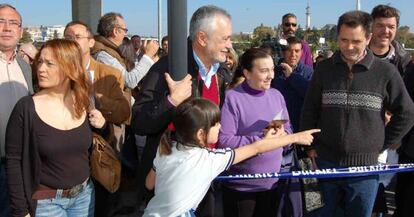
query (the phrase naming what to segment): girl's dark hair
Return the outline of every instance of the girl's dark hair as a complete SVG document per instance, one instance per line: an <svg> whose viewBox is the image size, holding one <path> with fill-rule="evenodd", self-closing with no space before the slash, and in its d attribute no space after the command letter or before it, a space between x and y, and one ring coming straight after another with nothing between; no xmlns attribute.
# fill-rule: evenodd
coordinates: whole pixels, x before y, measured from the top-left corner
<svg viewBox="0 0 414 217"><path fill-rule="evenodd" d="M247 50L246 50L244 54L240 57L240 65L242 69L246 69L250 72L253 67L253 61L260 58L272 58L267 52L260 48L251 48Z"/></svg>
<svg viewBox="0 0 414 217"><path fill-rule="evenodd" d="M200 141L198 141L196 134L199 129L203 129L208 135L210 128L217 124L220 120L220 111L217 105L208 100L200 98L189 98L183 102L177 107L176 112L173 119L173 124L175 128L175 140L180 144L185 146L196 147L200 147L201 145ZM171 152L171 132L168 128L164 133L161 139L160 144L160 155L169 155ZM204 144L208 143L207 142L207 138L205 138Z"/></svg>

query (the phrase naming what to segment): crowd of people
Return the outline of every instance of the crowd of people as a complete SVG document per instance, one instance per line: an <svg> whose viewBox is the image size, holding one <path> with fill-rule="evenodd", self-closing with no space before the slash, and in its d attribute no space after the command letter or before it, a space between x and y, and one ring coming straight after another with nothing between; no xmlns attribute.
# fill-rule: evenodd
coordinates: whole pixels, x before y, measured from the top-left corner
<svg viewBox="0 0 414 217"><path fill-rule="evenodd" d="M142 40L138 34L128 38L127 24L120 13L110 12L100 18L95 36L87 24L80 21L72 21L66 25L63 39L53 39L44 43L39 50L30 43L17 45L22 33L23 18L17 9L8 4L0 4L0 217L57 216L114 216L142 212L144 216L214 216L239 217L272 216L285 217L318 216L322 217L343 216L361 217L380 216L388 211L384 196L390 177L376 175L320 179L318 184L323 200L322 206L310 212L305 211L300 188L287 188L286 181L275 178L242 180L214 181L218 175L230 175L279 172L283 166L297 163L291 155L310 158L314 169L336 168L374 165L398 159L395 163L414 163L414 64L411 56L395 38L400 16L398 10L388 5L377 5L371 12L349 11L339 17L337 25L338 50L321 54L313 58L308 42L297 37L298 19L292 12L282 16L282 55L276 58L274 50L267 46L249 48L238 55L232 47L232 17L226 10L212 5L202 6L193 13L189 26L187 75L181 80L173 80L173 73L168 70L168 36L164 37L160 43L155 40ZM103 138L115 152L123 166L119 189L112 193L92 176L90 159L93 142L96 137ZM410 197L414 194L414 172L405 172L396 175L394 217L411 217ZM387 155L385 162L378 158Z"/></svg>

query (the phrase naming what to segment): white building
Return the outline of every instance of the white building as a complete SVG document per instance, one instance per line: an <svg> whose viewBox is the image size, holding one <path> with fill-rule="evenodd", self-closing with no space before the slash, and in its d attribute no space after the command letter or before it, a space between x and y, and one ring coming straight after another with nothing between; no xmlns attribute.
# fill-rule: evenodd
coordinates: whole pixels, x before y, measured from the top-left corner
<svg viewBox="0 0 414 217"><path fill-rule="evenodd" d="M63 38L64 30L65 26L61 25L52 25L54 26L49 26L31 27L27 27L27 31L31 34L31 37L33 41L46 41L52 39L56 37L59 38Z"/></svg>

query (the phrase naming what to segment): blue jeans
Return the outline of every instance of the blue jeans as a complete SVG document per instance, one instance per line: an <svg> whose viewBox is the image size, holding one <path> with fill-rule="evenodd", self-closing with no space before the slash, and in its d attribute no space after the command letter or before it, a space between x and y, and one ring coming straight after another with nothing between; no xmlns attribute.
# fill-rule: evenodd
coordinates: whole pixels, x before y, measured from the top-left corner
<svg viewBox="0 0 414 217"><path fill-rule="evenodd" d="M182 214L179 216L177 217L197 217L195 215L195 211L192 209L188 211L183 214Z"/></svg>
<svg viewBox="0 0 414 217"><path fill-rule="evenodd" d="M370 176L335 178L331 178L319 179L319 183L323 194L323 199L325 206L309 214L309 216L326 217L335 216L338 212L340 206L340 202L343 202L342 206L343 208L344 216L349 217L370 217L372 212L378 188L379 175L372 175ZM319 169L332 168L337 168L340 166L335 163L317 158L316 162Z"/></svg>
<svg viewBox="0 0 414 217"><path fill-rule="evenodd" d="M0 163L0 217L6 217L10 216L10 210L9 197L8 190L6 173L4 164Z"/></svg>
<svg viewBox="0 0 414 217"><path fill-rule="evenodd" d="M55 198L38 200L37 203L36 213L36 217L48 217L52 216L57 217L94 217L94 209L95 197L94 186L91 180L88 184L83 191L73 198L64 198L57 194Z"/></svg>

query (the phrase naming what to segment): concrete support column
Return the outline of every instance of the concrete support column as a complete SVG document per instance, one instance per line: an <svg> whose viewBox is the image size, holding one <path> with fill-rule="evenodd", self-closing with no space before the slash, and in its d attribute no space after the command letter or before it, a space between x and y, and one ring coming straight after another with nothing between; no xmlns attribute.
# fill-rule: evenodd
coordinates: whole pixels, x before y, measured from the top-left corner
<svg viewBox="0 0 414 217"><path fill-rule="evenodd" d="M187 58L187 0L168 0L168 27L169 49L168 59L169 67L169 71L173 80L177 81L183 79L187 74L188 69Z"/></svg>
<svg viewBox="0 0 414 217"><path fill-rule="evenodd" d="M72 20L78 20L83 22L87 24L91 29L94 35L95 34L96 34L97 27L99 20L102 15L102 0L72 0Z"/></svg>

